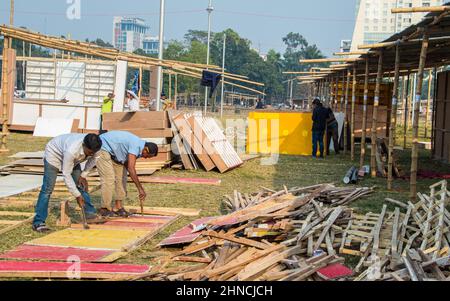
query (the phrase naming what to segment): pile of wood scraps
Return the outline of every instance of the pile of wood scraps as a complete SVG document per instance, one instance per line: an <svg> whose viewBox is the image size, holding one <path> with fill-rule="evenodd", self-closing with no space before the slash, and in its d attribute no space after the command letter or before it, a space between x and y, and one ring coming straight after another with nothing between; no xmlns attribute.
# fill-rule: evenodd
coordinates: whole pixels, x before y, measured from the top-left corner
<svg viewBox="0 0 450 301"><path fill-rule="evenodd" d="M160 259L161 264L151 270L144 279L161 280L308 280L323 280L333 278L345 278L352 275L352 271L342 265L344 259L336 256L343 238L345 226L352 217L352 209L339 205L345 199L343 191L329 184L321 184L307 187L296 187L279 191L271 191L266 188L257 193L246 196L247 204L223 216L196 221L180 230L161 243L162 246L180 247L184 248ZM168 267L175 262L191 263L186 266ZM364 195L361 191L349 199L354 200ZM330 276L330 267L340 272ZM234 192L237 199L243 198L241 194Z"/></svg>

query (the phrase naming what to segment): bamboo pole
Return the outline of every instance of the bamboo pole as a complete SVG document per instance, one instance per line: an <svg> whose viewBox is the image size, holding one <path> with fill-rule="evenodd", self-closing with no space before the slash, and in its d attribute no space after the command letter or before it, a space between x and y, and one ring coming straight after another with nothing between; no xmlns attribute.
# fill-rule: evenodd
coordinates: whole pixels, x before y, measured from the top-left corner
<svg viewBox="0 0 450 301"><path fill-rule="evenodd" d="M401 94L400 98L401 96L402 103L401 116L400 120L399 125L403 125L404 114L404 110L403 110L405 102L405 89L406 83L405 76L402 76L402 81Z"/></svg>
<svg viewBox="0 0 450 301"><path fill-rule="evenodd" d="M353 74L352 95L351 116L351 160L354 161L355 157L355 115L356 95L356 88L357 84L356 75L356 66L354 66L353 69Z"/></svg>
<svg viewBox="0 0 450 301"><path fill-rule="evenodd" d="M430 6L426 7L415 7L397 8L390 9L393 14L404 13L412 13L441 12L450 11L450 7L448 6Z"/></svg>
<svg viewBox="0 0 450 301"><path fill-rule="evenodd" d="M348 103L349 91L351 74L350 69L347 73L347 78L345 94L345 98L344 115L344 132L343 136L344 142L344 148L343 152L345 156L346 155L348 146L348 136L347 138L348 124L347 115Z"/></svg>
<svg viewBox="0 0 450 301"><path fill-rule="evenodd" d="M404 107L404 115L403 134L403 149L406 149L407 137L407 133L408 121L407 123L408 117L408 103L410 99L409 98L410 80L410 74L408 74L406 85L406 95Z"/></svg>
<svg viewBox="0 0 450 301"><path fill-rule="evenodd" d="M142 94L142 82L143 74L142 76L143 71L142 64L139 68L139 86L138 97L141 98Z"/></svg>
<svg viewBox="0 0 450 301"><path fill-rule="evenodd" d="M429 121L431 114L430 115L431 101L431 96L433 77L433 73L431 68L429 71L428 90L428 94L426 110L425 121L425 126L424 131L425 129L424 137L427 138L428 136L428 126L430 122L430 119Z"/></svg>
<svg viewBox="0 0 450 301"><path fill-rule="evenodd" d="M366 140L367 116L367 107L368 95L369 91L368 91L369 69L369 60L370 59L366 58L365 75L364 88L363 109L362 133L361 142L360 163L360 167L361 169L364 165L365 154L366 148L365 150Z"/></svg>
<svg viewBox="0 0 450 301"><path fill-rule="evenodd" d="M373 110L372 122L371 139L371 174L372 178L375 178L377 174L376 162L377 142L377 132L378 112L380 92L381 84L383 73L382 69L383 65L383 52L379 53L378 69L378 73L376 83Z"/></svg>
<svg viewBox="0 0 450 301"><path fill-rule="evenodd" d="M345 81L346 75L345 77L346 73L344 71L342 74L342 96L341 94L339 109L341 113L343 110L344 101L345 97L345 91L346 85Z"/></svg>
<svg viewBox="0 0 450 301"><path fill-rule="evenodd" d="M332 55L339 56L345 56L360 55L364 55L369 53L366 51L351 51L349 52L337 52Z"/></svg>
<svg viewBox="0 0 450 301"><path fill-rule="evenodd" d="M339 95L339 75L337 75L336 78L335 96L334 106L333 111L336 111L338 106L339 97L338 93Z"/></svg>
<svg viewBox="0 0 450 301"><path fill-rule="evenodd" d="M419 71L417 77L416 91L415 104L415 111L413 123L413 134L411 162L410 189L410 200L415 202L417 191L417 176L418 154L418 142L419 120L420 108L421 94L423 82L425 63L426 65L427 54L429 42L428 41L428 33L424 31L422 48L420 56Z"/></svg>
<svg viewBox="0 0 450 301"><path fill-rule="evenodd" d="M2 133L1 138L0 153L9 151L7 148L7 136L9 135L8 124L8 104L7 95L8 97L9 84L13 84L8 82L8 57L7 52L10 46L10 40L5 37L4 40L3 52L2 73L2 83L1 87L2 89L2 116L3 120L2 125Z"/></svg>
<svg viewBox="0 0 450 301"><path fill-rule="evenodd" d="M388 172L387 189L392 191L393 173L393 162L394 148L396 128L397 115L398 97L398 90L400 75L400 46L398 45L396 46L395 63L395 70L394 81L392 102L391 117L389 140L388 166Z"/></svg>
<svg viewBox="0 0 450 301"><path fill-rule="evenodd" d="M409 95L410 93L410 100L408 104L407 119L407 127L408 131L411 127L412 125L412 115L414 95L415 83L416 78L416 74L413 74L413 78L411 79L410 88Z"/></svg>
<svg viewBox="0 0 450 301"><path fill-rule="evenodd" d="M174 87L175 90L173 91L175 92L174 97L174 110L178 109L177 108L178 89L178 74L175 74L174 76L175 80Z"/></svg>

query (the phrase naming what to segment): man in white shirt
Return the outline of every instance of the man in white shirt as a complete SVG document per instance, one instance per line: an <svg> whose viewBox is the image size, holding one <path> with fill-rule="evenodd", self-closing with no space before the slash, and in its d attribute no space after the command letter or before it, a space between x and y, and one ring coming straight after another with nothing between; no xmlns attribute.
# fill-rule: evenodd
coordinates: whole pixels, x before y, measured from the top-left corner
<svg viewBox="0 0 450 301"><path fill-rule="evenodd" d="M127 100L126 105L129 112L136 112L140 111L140 103L139 99L133 91L127 90L127 95L126 93Z"/></svg>
<svg viewBox="0 0 450 301"><path fill-rule="evenodd" d="M44 157L44 175L43 182L36 206L35 210L36 214L33 221L33 230L40 232L44 232L50 230L45 223L48 213L48 208L49 200L54 189L55 183L60 170L63 175L65 183L69 191L76 199L79 205L84 208L88 220L96 218L96 210L92 204L88 192L88 184L86 178L89 172L95 165L95 160L94 156L101 148L102 142L98 135L92 134L66 134L53 138L46 146ZM83 172L81 172L80 163L87 161Z"/></svg>

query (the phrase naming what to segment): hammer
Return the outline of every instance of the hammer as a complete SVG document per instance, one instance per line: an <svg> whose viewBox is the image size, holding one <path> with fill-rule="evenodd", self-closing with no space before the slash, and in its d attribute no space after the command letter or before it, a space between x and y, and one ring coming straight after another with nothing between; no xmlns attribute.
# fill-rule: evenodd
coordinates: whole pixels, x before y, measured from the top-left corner
<svg viewBox="0 0 450 301"><path fill-rule="evenodd" d="M90 229L90 228L87 223L86 215L85 214L84 205L79 204L79 205L81 209L81 213L83 225L83 228L86 230Z"/></svg>

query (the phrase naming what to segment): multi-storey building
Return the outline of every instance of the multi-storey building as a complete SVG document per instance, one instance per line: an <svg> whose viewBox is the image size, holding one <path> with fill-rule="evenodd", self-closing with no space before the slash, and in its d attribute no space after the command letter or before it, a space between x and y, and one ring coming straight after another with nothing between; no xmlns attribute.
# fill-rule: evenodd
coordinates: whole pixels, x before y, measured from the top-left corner
<svg viewBox="0 0 450 301"><path fill-rule="evenodd" d="M443 5L444 0L357 0L356 13L356 22L353 35L351 50L353 51L357 50L358 45L376 43L386 39L396 33L400 32L406 28L421 21L424 15L423 13L392 14L391 9L393 8L431 6Z"/></svg>
<svg viewBox="0 0 450 301"><path fill-rule="evenodd" d="M114 47L122 51L132 52L139 48L142 49L144 39L147 35L149 28L145 23L145 21L139 18L118 17L114 17L113 26L113 43Z"/></svg>

